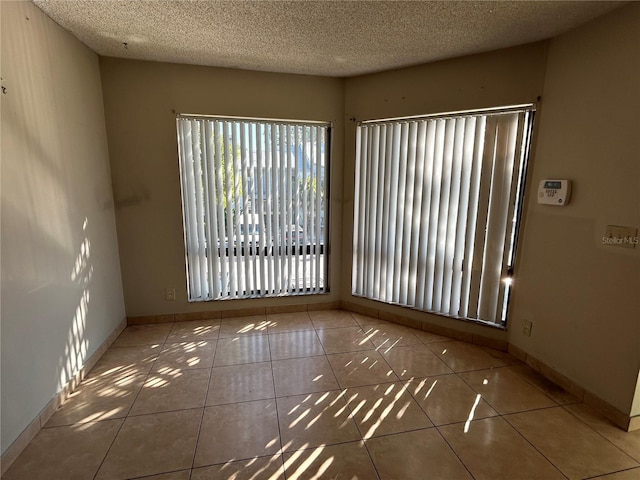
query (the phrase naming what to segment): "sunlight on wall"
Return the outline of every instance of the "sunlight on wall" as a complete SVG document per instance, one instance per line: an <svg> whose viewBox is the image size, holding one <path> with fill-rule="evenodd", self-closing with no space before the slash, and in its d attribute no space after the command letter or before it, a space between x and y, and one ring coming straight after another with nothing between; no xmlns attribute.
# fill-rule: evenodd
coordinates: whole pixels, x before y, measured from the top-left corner
<svg viewBox="0 0 640 480"><path fill-rule="evenodd" d="M85 337L86 324L91 296L90 291L90 286L94 270L91 260L91 244L87 232L89 221L85 216L82 227L84 235L70 275L71 281L82 289L81 297L74 314L71 326L68 332L63 356L61 356L59 378L57 387L59 391L83 366L87 357L89 345Z"/></svg>

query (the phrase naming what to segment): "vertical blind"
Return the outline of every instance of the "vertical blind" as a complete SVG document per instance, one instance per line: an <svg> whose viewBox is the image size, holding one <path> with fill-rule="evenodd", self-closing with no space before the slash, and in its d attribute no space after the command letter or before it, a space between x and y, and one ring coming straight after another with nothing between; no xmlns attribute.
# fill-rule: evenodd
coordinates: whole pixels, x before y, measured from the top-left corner
<svg viewBox="0 0 640 480"><path fill-rule="evenodd" d="M188 289L189 301L316 293L327 292L327 263L326 246L328 242L327 181L330 124L325 123L291 122L251 119L181 116L177 120Z"/></svg>
<svg viewBox="0 0 640 480"><path fill-rule="evenodd" d="M360 123L357 129L352 293L359 296L459 318L470 318L498 324L505 323L520 206L533 117L533 106L497 111Z"/></svg>

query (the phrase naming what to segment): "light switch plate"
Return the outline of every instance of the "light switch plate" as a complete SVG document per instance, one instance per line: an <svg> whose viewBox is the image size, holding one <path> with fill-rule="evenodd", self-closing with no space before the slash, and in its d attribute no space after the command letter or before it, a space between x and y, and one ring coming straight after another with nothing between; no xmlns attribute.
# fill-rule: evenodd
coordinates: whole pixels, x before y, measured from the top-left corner
<svg viewBox="0 0 640 480"><path fill-rule="evenodd" d="M523 334L528 337L530 337L532 332L532 321L526 320L523 323Z"/></svg>
<svg viewBox="0 0 640 480"><path fill-rule="evenodd" d="M604 245L614 246L626 248L635 248L639 242L638 233L638 229L634 227L619 226L613 225L607 225L605 231L605 235L602 240Z"/></svg>

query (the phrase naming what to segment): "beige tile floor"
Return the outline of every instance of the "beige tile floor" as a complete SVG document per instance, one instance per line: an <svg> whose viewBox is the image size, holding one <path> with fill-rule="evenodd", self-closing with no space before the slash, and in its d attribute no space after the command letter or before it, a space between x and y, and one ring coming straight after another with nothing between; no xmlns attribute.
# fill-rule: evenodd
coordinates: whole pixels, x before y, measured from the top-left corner
<svg viewBox="0 0 640 480"><path fill-rule="evenodd" d="M7 480L72 479L223 480L343 479L347 480L498 479L640 479L640 432L624 433L570 395L507 354L344 311L314 312L129 327L110 348L75 393L61 407L2 478Z"/></svg>

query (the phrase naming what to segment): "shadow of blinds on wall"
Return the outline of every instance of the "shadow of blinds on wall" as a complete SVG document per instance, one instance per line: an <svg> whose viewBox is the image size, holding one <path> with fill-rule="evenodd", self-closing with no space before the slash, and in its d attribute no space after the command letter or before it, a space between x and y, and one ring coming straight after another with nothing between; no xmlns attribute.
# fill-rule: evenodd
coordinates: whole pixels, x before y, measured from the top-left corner
<svg viewBox="0 0 640 480"><path fill-rule="evenodd" d="M534 111L532 104L516 107L414 118L361 122L357 128L352 289L354 295L457 318L466 318L501 325L505 325L521 206Z"/></svg>
<svg viewBox="0 0 640 480"><path fill-rule="evenodd" d="M324 226L328 219L326 201L328 190L329 123L189 116L179 115L177 119L188 291L190 301L323 293L327 291L327 257L328 229Z"/></svg>

